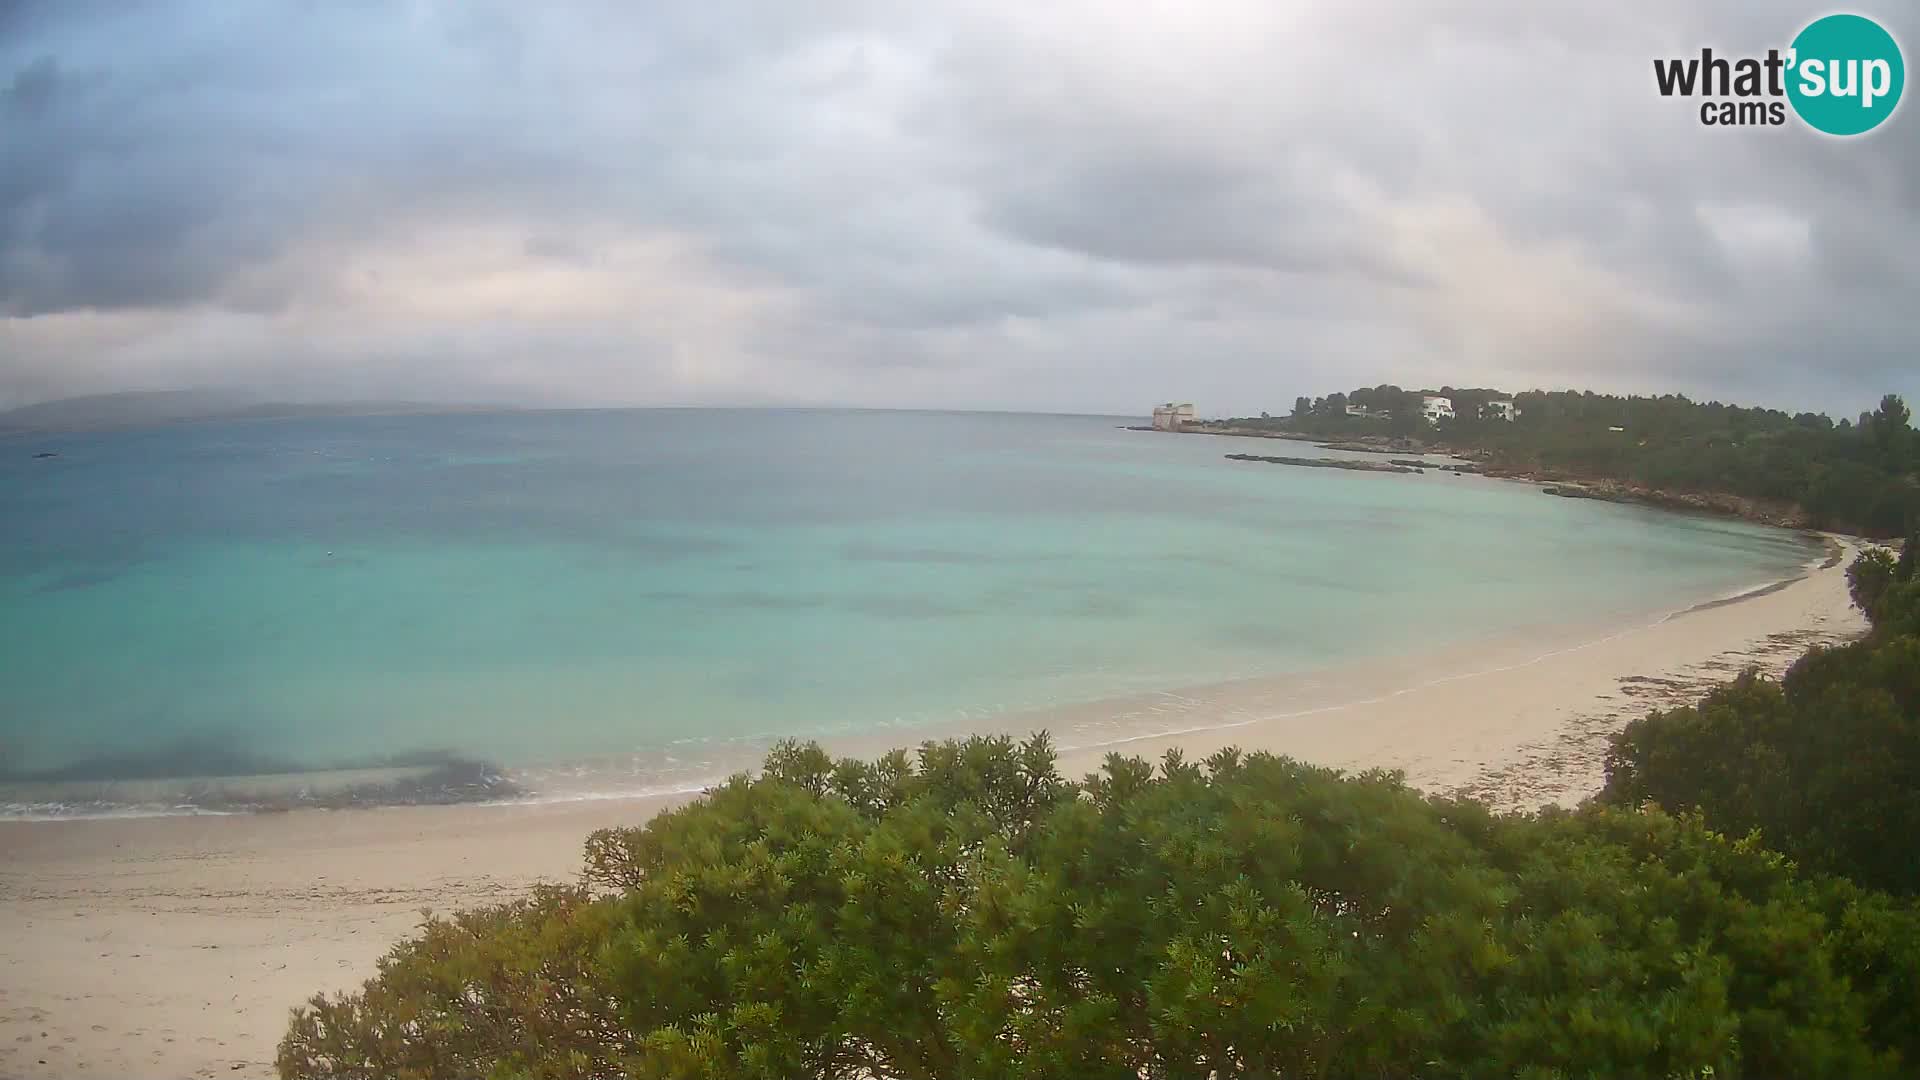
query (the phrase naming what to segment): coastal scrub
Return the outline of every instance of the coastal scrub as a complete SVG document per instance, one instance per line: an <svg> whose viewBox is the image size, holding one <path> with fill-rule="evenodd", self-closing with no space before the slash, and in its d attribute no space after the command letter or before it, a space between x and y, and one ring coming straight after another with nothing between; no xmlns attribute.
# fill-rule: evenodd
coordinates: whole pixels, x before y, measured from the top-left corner
<svg viewBox="0 0 1920 1080"><path fill-rule="evenodd" d="M783 744L756 778L743 775L639 827L595 833L582 886L425 924L421 936L394 949L361 993L314 1000L297 1012L278 1059L285 1078L571 1077L951 1077L1903 1075L1915 1029L1897 999L1913 983L1915 935L1909 910L1858 888L1806 875L1756 841L1717 834L1697 815L1605 808L1528 817L1498 817L1476 803L1422 797L1389 772L1347 776L1276 756L1223 751L1196 765L1171 752L1158 766L1116 755L1080 783L1061 777L1046 737L932 743L871 762L832 759L815 745Z"/></svg>

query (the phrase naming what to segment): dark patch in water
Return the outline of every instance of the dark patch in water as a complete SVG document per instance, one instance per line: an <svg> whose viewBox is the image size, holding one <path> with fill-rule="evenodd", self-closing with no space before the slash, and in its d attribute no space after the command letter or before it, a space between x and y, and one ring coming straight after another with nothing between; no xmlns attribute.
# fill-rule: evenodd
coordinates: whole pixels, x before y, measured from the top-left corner
<svg viewBox="0 0 1920 1080"><path fill-rule="evenodd" d="M445 805L506 799L520 795L524 792L487 762L456 757L449 758L420 775L354 785L316 792L309 790L272 798L224 795L215 784L191 790L188 802L201 809L216 810L278 811L307 808L334 809L403 805Z"/></svg>
<svg viewBox="0 0 1920 1080"><path fill-rule="evenodd" d="M713 538L658 535L624 536L611 542L612 546L619 548L624 553L638 553L665 558L685 558L716 554L733 550L738 546L732 542Z"/></svg>
<svg viewBox="0 0 1920 1080"><path fill-rule="evenodd" d="M440 805L509 799L526 793L489 762L445 751L420 751L317 768L304 768L280 759L233 749L231 741L205 737L178 741L163 748L99 754L54 768L39 770L0 769L0 783L99 785L56 798L63 813L97 813L150 804L153 792L120 794L112 785L180 781L179 787L157 796L169 808L222 812L267 812L307 808L330 809L399 805ZM349 782L341 773L361 770L389 770L412 774L380 776Z"/></svg>
<svg viewBox="0 0 1920 1080"><path fill-rule="evenodd" d="M38 593L46 594L85 589L90 588L116 580L121 575L116 571L83 571L63 575L35 590Z"/></svg>
<svg viewBox="0 0 1920 1080"><path fill-rule="evenodd" d="M1081 597L1064 609L1064 614L1079 617L1108 618L1130 616L1142 610L1140 605L1124 597L1091 593Z"/></svg>
<svg viewBox="0 0 1920 1080"><path fill-rule="evenodd" d="M1270 623L1238 622L1213 626L1205 630L1206 639L1222 646L1244 648L1250 646L1293 652L1300 651L1331 653L1331 648L1324 630L1281 622Z"/></svg>
<svg viewBox="0 0 1920 1080"><path fill-rule="evenodd" d="M806 611L835 607L864 614L888 617L929 618L972 613L971 609L923 597L874 594L842 597L805 593L780 593L752 590L717 592L700 592L681 590L653 590L641 595L643 599L651 602L685 605L711 610L732 609L763 611Z"/></svg>
<svg viewBox="0 0 1920 1080"><path fill-rule="evenodd" d="M31 770L0 766L0 782L101 782L246 777L383 769L427 769L450 778L476 770L492 770L491 766L451 750L420 750L306 766L288 759L244 749L242 737L232 734L204 734L180 738L161 746L100 752L50 768Z"/></svg>
<svg viewBox="0 0 1920 1080"><path fill-rule="evenodd" d="M234 737L206 735L180 739L159 747L103 751L48 769L32 771L9 771L0 775L0 781L38 782L144 780L252 775L301 771L289 762L244 750Z"/></svg>
<svg viewBox="0 0 1920 1080"><path fill-rule="evenodd" d="M972 552L922 548L889 546L855 541L842 547L841 558L851 561L957 565L987 565L1015 561L1022 561L982 552Z"/></svg>
<svg viewBox="0 0 1920 1080"><path fill-rule="evenodd" d="M873 594L849 599L842 606L849 610L864 614L890 618L936 618L972 614L972 609L922 596Z"/></svg>
<svg viewBox="0 0 1920 1080"><path fill-rule="evenodd" d="M643 599L661 603L684 604L705 608L731 608L751 610L799 610L816 609L825 606L826 600L822 596L805 594L782 594L760 591L741 591L708 593L680 590L656 590L642 594Z"/></svg>
<svg viewBox="0 0 1920 1080"><path fill-rule="evenodd" d="M305 565L313 569L332 570L364 566L368 564L368 560L355 556L339 556L330 554L311 561Z"/></svg>

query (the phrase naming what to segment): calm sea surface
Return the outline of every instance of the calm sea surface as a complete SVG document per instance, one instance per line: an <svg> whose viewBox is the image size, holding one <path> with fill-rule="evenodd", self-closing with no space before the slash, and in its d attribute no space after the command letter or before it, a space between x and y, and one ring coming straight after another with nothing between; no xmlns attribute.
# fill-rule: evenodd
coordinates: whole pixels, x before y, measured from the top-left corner
<svg viewBox="0 0 1920 1080"><path fill-rule="evenodd" d="M1218 680L1309 671L1392 653L1510 635L1525 627L1662 612L1796 572L1810 556L1801 538L1747 525L1543 496L1529 486L1442 474L1380 475L1226 462L1227 451L1321 455L1310 445L1121 431L1121 418L837 411L578 411L250 422L0 441L0 814L52 814L215 805L217 785L182 778L485 761L483 785L531 796L654 790L707 780L733 752L780 736L930 730L1013 712Z"/></svg>

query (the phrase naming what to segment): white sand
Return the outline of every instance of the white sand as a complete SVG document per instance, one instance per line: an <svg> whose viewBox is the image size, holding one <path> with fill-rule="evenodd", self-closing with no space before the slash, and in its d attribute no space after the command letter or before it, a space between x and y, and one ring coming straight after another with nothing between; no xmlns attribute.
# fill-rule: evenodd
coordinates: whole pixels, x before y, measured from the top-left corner
<svg viewBox="0 0 1920 1080"><path fill-rule="evenodd" d="M375 958L416 924L423 906L442 910L513 896L536 881L568 879L577 871L581 839L596 826L641 823L667 799L511 807L405 808L251 816L0 824L0 1077L266 1077L289 1009L315 990L348 989L372 973ZM1311 685L1253 682L1063 711L1047 722L1082 724L1104 709L1121 718L1112 728L1119 750L1152 758L1177 745L1193 760L1226 745L1272 750L1333 767L1396 767L1426 791L1468 790L1510 808L1576 802L1600 787L1605 738L1627 721L1753 665L1776 675L1810 643L1847 639L1865 628L1845 595L1844 558L1778 590L1579 643L1542 640L1323 678ZM1062 765L1075 776L1096 764L1103 747L1068 747ZM1183 730L1182 734L1134 737L1140 730ZM1366 700L1340 705L1364 684Z"/></svg>

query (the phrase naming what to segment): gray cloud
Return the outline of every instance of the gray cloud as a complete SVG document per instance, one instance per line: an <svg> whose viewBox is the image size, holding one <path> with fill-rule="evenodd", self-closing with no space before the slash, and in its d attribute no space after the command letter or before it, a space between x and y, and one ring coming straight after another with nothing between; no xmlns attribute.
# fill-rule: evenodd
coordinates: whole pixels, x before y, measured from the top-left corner
<svg viewBox="0 0 1920 1080"><path fill-rule="evenodd" d="M116 388L228 383L309 396L396 394L563 403L791 402L1131 410L1174 394L1214 411L1258 410L1366 380L1665 390L1853 411L1887 388L1915 393L1920 284L1920 146L1911 103L1880 134L1830 141L1798 128L1715 131L1652 91L1652 57L1782 44L1813 12L1785 4L1717 0L1678 12L1649 0L1585 10L1518 0L1376 0L1321 6L1224 1L1199 10L1060 4L711 3L696 5L99 4L0 2L0 403Z"/></svg>

